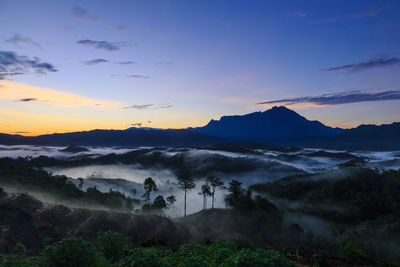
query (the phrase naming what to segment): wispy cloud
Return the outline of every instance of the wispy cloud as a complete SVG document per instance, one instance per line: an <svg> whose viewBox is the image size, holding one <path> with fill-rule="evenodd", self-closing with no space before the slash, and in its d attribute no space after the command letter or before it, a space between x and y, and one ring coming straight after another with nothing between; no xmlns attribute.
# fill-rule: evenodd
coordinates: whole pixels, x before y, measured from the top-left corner
<svg viewBox="0 0 400 267"><path fill-rule="evenodd" d="M356 90L354 91L345 92L339 93L329 94L325 94L317 96L310 96L293 98L289 98L276 100L264 101L256 104L282 104L293 105L303 103L309 103L321 106L326 105L334 105L354 103L361 102L373 102L391 100L400 100L400 90L376 91L362 91Z"/></svg>
<svg viewBox="0 0 400 267"><path fill-rule="evenodd" d="M9 51L0 51L0 80L1 80L10 76L26 74L32 71L38 74L45 74L49 72L54 72L59 71L51 64L46 62L42 62L39 58L35 57L32 59L26 56L18 56L15 52Z"/></svg>
<svg viewBox="0 0 400 267"><path fill-rule="evenodd" d="M122 61L120 62L115 62L115 64L125 65L136 64L136 62L132 61Z"/></svg>
<svg viewBox="0 0 400 267"><path fill-rule="evenodd" d="M141 110L146 109L156 109L169 108L173 107L173 105L169 103L165 103L161 104L147 104L139 105L135 104L130 106L125 106L121 108L123 109L137 109ZM151 121L148 122L151 123Z"/></svg>
<svg viewBox="0 0 400 267"><path fill-rule="evenodd" d="M71 8L71 12L74 17L78 19L86 21L91 22L103 23L109 26L113 29L118 32L121 32L126 30L130 27L129 26L125 24L113 24L93 14L89 13L89 11L82 7L78 6Z"/></svg>
<svg viewBox="0 0 400 267"><path fill-rule="evenodd" d="M328 72L346 70L352 73L368 69L388 66L400 63L400 58L394 57L390 58L382 58L374 59L369 61L353 64L344 65L340 66L323 69L319 71Z"/></svg>
<svg viewBox="0 0 400 267"><path fill-rule="evenodd" d="M4 99L19 102L31 102L42 103L53 106L72 108L73 107L84 106L99 109L112 109L116 110L121 108L124 104L120 102L96 99L60 91L46 88L36 87L10 81L2 80L0 82L1 88L0 99Z"/></svg>
<svg viewBox="0 0 400 267"><path fill-rule="evenodd" d="M148 109L154 106L154 104L147 104L139 105L133 104L135 105L127 106L123 107L123 109Z"/></svg>
<svg viewBox="0 0 400 267"><path fill-rule="evenodd" d="M38 101L38 99L34 98L23 98L15 100L17 102L25 102Z"/></svg>
<svg viewBox="0 0 400 267"><path fill-rule="evenodd" d="M38 48L42 49L42 47L39 43L34 41L29 37L25 37L17 33L16 33L10 38L5 40L6 43L10 43L18 47L20 47L26 44L28 45L32 45Z"/></svg>
<svg viewBox="0 0 400 267"><path fill-rule="evenodd" d="M133 123L129 126L137 127L141 127L142 125L142 123L140 122L136 122L138 123Z"/></svg>
<svg viewBox="0 0 400 267"><path fill-rule="evenodd" d="M89 14L87 10L81 7L77 6L78 7L73 7L71 10L72 15L77 18L80 19L92 21L101 21L99 20L101 19L96 16L91 14Z"/></svg>
<svg viewBox="0 0 400 267"><path fill-rule="evenodd" d="M83 61L83 64L91 66L92 65L96 65L102 63L108 63L109 61L105 59L97 58L99 59L94 59L86 61Z"/></svg>
<svg viewBox="0 0 400 267"><path fill-rule="evenodd" d="M322 24L333 23L343 21L362 19L370 17L376 17L386 8L377 8L379 9L375 9L367 10L362 12L350 14L342 16L331 17L318 19L314 20L309 23L314 24Z"/></svg>
<svg viewBox="0 0 400 267"><path fill-rule="evenodd" d="M151 78L148 76L142 75L138 75L134 74L132 75L128 75L125 77L132 78L147 79Z"/></svg>
<svg viewBox="0 0 400 267"><path fill-rule="evenodd" d="M84 40L79 40L75 43L82 45L95 48L95 49L99 49L109 51L116 51L121 49L121 48L130 45L126 42L113 42L103 41L99 41L88 39L82 39Z"/></svg>
<svg viewBox="0 0 400 267"><path fill-rule="evenodd" d="M125 25L113 25L113 28L116 30L114 31L121 32L127 30L129 27L130 26L123 24Z"/></svg>
<svg viewBox="0 0 400 267"><path fill-rule="evenodd" d="M305 12L297 11L298 12L294 12L290 14L291 16L298 17L305 17L309 16L309 14Z"/></svg>

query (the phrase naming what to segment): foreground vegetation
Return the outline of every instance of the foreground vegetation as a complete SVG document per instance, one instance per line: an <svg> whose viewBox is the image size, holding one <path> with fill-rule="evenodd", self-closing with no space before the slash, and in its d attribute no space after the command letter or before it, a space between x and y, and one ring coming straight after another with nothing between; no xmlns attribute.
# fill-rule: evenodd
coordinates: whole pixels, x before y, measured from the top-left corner
<svg viewBox="0 0 400 267"><path fill-rule="evenodd" d="M207 243L187 243L173 249L158 247L140 247L134 244L128 236L118 233L109 231L99 233L97 239L94 243L88 242L80 238L74 238L64 239L52 245L45 248L39 256L26 258L25 254L25 249L23 243L18 243L15 249L16 255L6 257L2 256L0 266L26 267L31 266L57 266L61 267L66 266L76 267L97 266L146 267L157 267L180 266L180 267L215 266L227 267L232 266L250 266L255 267L259 266L282 267L295 267L296 265L280 253L274 250L260 248L254 249L250 241L237 237L232 242L222 239Z"/></svg>

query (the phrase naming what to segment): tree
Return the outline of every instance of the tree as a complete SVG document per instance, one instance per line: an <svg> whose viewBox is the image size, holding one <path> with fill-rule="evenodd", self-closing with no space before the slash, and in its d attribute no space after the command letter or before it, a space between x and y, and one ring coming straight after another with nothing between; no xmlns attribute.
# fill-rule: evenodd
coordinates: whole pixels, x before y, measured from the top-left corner
<svg viewBox="0 0 400 267"><path fill-rule="evenodd" d="M155 209L159 210L163 209L167 207L166 203L162 195L160 195L156 197L152 205L152 208Z"/></svg>
<svg viewBox="0 0 400 267"><path fill-rule="evenodd" d="M185 173L181 173L178 177L178 187L184 190L184 216L186 216L186 206L187 190L192 190L195 186L195 184L191 175L189 172L183 172Z"/></svg>
<svg viewBox="0 0 400 267"><path fill-rule="evenodd" d="M202 185L201 190L198 194L203 196L203 209L206 209L207 207L207 196L211 196L212 192L211 194L211 188L208 182L206 182L206 183Z"/></svg>
<svg viewBox="0 0 400 267"><path fill-rule="evenodd" d="M169 207L172 207L176 201L177 201L175 196L173 195L171 195L166 198L166 199L168 203Z"/></svg>
<svg viewBox="0 0 400 267"><path fill-rule="evenodd" d="M207 178L207 182L210 184L211 188L212 206L212 208L214 208L215 192L222 189L225 189L224 182L222 182L220 178L214 176L210 176Z"/></svg>
<svg viewBox="0 0 400 267"><path fill-rule="evenodd" d="M153 191L157 191L157 187L155 181L150 177L149 177L145 179L144 184L144 188L145 192L142 197L144 197L147 205L150 205L150 193Z"/></svg>
<svg viewBox="0 0 400 267"><path fill-rule="evenodd" d="M239 204L240 199L243 197L243 190L241 187L241 185L242 183L235 180L232 180L229 184L228 191L231 193L225 196L225 201L228 206L235 208L237 208Z"/></svg>
<svg viewBox="0 0 400 267"><path fill-rule="evenodd" d="M83 184L83 178L78 178L79 182L78 188L82 190Z"/></svg>

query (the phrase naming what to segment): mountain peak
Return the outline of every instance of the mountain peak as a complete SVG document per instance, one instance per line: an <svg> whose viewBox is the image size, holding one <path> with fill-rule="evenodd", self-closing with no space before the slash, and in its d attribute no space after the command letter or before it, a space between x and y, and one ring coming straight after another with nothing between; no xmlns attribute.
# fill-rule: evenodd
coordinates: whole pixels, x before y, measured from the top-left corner
<svg viewBox="0 0 400 267"><path fill-rule="evenodd" d="M224 116L219 120L211 120L206 126L198 128L195 130L205 134L222 138L241 140L279 139L288 138L295 138L311 136L329 136L339 134L345 130L339 129L335 129L324 125L318 121L310 121L296 112L283 106L275 106L270 109L260 112L256 112L244 115Z"/></svg>

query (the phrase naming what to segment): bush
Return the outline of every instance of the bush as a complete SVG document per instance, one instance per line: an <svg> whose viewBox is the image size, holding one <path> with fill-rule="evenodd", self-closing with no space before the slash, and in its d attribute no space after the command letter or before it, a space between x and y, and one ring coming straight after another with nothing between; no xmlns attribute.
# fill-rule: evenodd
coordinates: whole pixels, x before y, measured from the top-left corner
<svg viewBox="0 0 400 267"><path fill-rule="evenodd" d="M1 267L28 267L37 266L30 260L18 257L10 257L5 261L0 264Z"/></svg>
<svg viewBox="0 0 400 267"><path fill-rule="evenodd" d="M258 249L257 251L253 251L249 249L243 249L225 260L221 267L228 267L232 266L243 267L296 267L296 265L290 261L284 256L278 252L273 250L268 250Z"/></svg>
<svg viewBox="0 0 400 267"><path fill-rule="evenodd" d="M128 250L132 242L131 238L129 236L111 231L102 232L97 235L96 243L98 248L100 252L102 252L106 259L112 262L116 262L120 260L125 254Z"/></svg>
<svg viewBox="0 0 400 267"><path fill-rule="evenodd" d="M41 266L73 267L77 267L96 266L100 266L104 263L104 259L101 254L97 252L96 248L90 243L85 241L81 238L67 238L69 239L64 239L57 243L53 246L49 246L45 248L42 254L41 259Z"/></svg>
<svg viewBox="0 0 400 267"><path fill-rule="evenodd" d="M356 262L361 260L365 258L365 254L364 250L361 249L356 247L356 246L353 242L349 241L343 243L341 248L340 251L340 257L345 260L353 262Z"/></svg>
<svg viewBox="0 0 400 267"><path fill-rule="evenodd" d="M239 251L243 249L250 249L254 248L254 244L248 239L240 236L241 235L238 235L233 238L232 239L233 242L237 251Z"/></svg>
<svg viewBox="0 0 400 267"><path fill-rule="evenodd" d="M129 256L122 259L119 266L122 267L164 267L171 266L164 261L159 255L158 250L154 248L136 248L131 251L131 253Z"/></svg>

